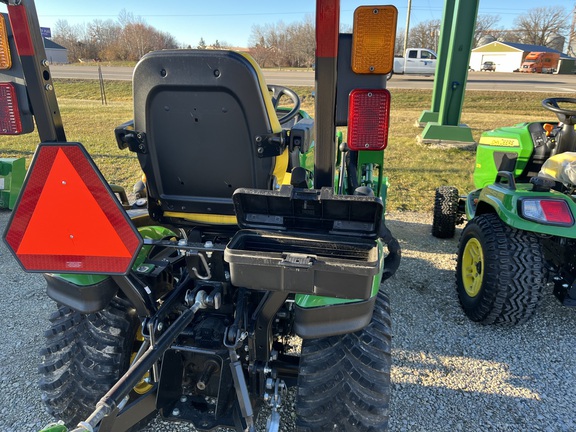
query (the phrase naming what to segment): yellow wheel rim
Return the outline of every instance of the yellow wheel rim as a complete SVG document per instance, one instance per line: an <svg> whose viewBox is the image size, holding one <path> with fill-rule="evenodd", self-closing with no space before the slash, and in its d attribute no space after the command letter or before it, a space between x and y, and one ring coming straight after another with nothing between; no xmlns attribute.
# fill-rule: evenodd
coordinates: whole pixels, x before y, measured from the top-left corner
<svg viewBox="0 0 576 432"><path fill-rule="evenodd" d="M136 385L133 389L136 393L141 395L145 394L150 391L153 387L153 385L149 383L150 379L150 374L148 371ZM138 349L137 349L144 340L141 330L139 327L135 338L135 342L141 342L139 343L135 343L135 351L132 353L130 362L133 363L137 353Z"/></svg>
<svg viewBox="0 0 576 432"><path fill-rule="evenodd" d="M476 238L472 238L466 243L462 258L462 269L461 269L463 285L466 292L470 297L476 297L479 293L482 287L484 267L484 258L482 248L480 243Z"/></svg>

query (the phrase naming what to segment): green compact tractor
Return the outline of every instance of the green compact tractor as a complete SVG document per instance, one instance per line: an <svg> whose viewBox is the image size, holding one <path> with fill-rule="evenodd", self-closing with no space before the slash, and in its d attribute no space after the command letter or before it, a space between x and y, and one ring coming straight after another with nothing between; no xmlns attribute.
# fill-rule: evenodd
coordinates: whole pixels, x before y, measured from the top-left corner
<svg viewBox="0 0 576 432"><path fill-rule="evenodd" d="M543 106L557 115L559 123L543 122L522 123L511 127L504 127L483 133L478 144L474 174L475 190L464 197L459 197L457 189L449 186L438 187L435 197L432 234L440 238L454 237L456 225L468 219L459 243L456 274L458 296L462 307L469 319L486 324L515 324L525 322L534 312L548 283L552 283L554 295L566 306L576 306L576 204L575 200L576 182L576 98L549 98L542 102Z"/></svg>
<svg viewBox="0 0 576 432"><path fill-rule="evenodd" d="M384 223L387 180L383 163L388 131L390 96L384 85L392 65L397 11L393 6L359 7L354 14L354 34L339 34L339 1L317 1L316 109L313 118L300 109L298 94L282 86L267 86L258 65L249 55L225 50L170 50L147 53L138 63L133 74L134 118L113 130L118 147L134 153L144 174L135 204L130 202L123 188L109 185L81 143L67 141L41 39L33 0L5 1L9 14L0 16L0 122L3 134L29 133L37 126L40 141L3 239L25 271L44 273L48 295L55 302L42 354L40 388L46 407L61 422L48 426L45 431L136 431L159 413L165 421L188 422L202 432L226 427L255 432L261 408L266 407L266 431L280 431L280 408L290 387L295 388L295 422L298 431L387 431L390 397L391 329L389 302L380 284L396 271L401 250ZM348 126L346 140L338 141L337 126ZM281 106L284 95L293 101L291 106Z"/></svg>

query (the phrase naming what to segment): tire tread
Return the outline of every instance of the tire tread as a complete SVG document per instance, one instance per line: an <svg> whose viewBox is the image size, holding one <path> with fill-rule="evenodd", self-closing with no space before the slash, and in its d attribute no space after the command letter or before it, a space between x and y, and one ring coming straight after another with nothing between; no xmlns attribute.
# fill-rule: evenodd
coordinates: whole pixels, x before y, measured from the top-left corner
<svg viewBox="0 0 576 432"><path fill-rule="evenodd" d="M458 191L455 187L449 186L441 186L436 189L433 214L432 233L433 236L439 238L450 238L454 237L456 226L458 222L458 200L459 198Z"/></svg>
<svg viewBox="0 0 576 432"><path fill-rule="evenodd" d="M91 414L100 398L109 390L127 367L135 330L139 324L132 311L128 302L116 297L106 309L92 314L84 315L65 306L59 305L57 310L50 317L50 327L45 333L45 346L41 351L42 359L38 369L41 376L39 384L42 394L42 399L49 414L64 421L68 426L75 426Z"/></svg>
<svg viewBox="0 0 576 432"><path fill-rule="evenodd" d="M457 291L460 303L469 318L483 324L515 325L524 323L534 314L541 300L544 287L546 283L547 273L540 240L534 233L516 229L507 225L495 214L485 214L476 217L470 221L464 230L460 242L456 275L457 283ZM465 292L461 276L461 262L463 249L469 236L475 236L481 241L485 260L484 279L478 299L472 302Z"/></svg>
<svg viewBox="0 0 576 432"><path fill-rule="evenodd" d="M382 432L388 429L390 395L391 339L391 327L389 301L386 295L381 290L377 296L372 320L366 328L355 333L303 341L296 401L296 424L298 432L342 431L359 432Z"/></svg>

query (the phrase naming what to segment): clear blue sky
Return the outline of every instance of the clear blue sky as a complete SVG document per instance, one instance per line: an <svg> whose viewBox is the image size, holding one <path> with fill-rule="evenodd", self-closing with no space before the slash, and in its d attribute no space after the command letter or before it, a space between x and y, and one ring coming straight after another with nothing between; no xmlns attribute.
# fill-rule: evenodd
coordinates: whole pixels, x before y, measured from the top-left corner
<svg viewBox="0 0 576 432"><path fill-rule="evenodd" d="M247 46L253 25L259 24L283 22L287 24L303 20L307 16L314 16L315 0L268 0L264 1L242 0L174 0L170 1L130 0L35 0L41 26L53 28L58 19L65 19L71 24L86 23L96 19L116 19L123 8L159 30L171 33L180 44L196 46L202 36L208 45L216 40L225 41L235 46ZM479 13L501 16L499 27L511 28L514 17L530 9L545 6L564 6L569 13L574 3L568 0L553 0L549 3L543 4L542 0L480 0ZM398 30L402 31L406 25L407 0L391 0L379 2L364 2L356 0L341 0L341 23L351 25L353 12L356 7L363 4L393 4L399 9ZM442 19L444 0L412 0L411 27L419 22L434 19ZM4 13L6 6L1 5L0 10Z"/></svg>

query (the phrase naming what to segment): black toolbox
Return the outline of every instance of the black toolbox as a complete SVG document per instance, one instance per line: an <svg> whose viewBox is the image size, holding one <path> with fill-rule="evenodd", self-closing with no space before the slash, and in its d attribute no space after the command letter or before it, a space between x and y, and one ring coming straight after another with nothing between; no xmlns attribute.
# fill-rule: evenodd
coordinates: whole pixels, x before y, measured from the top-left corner
<svg viewBox="0 0 576 432"><path fill-rule="evenodd" d="M251 189L239 189L232 195L239 226L243 228L237 232L226 247L224 257L230 266L231 280L234 285L254 289L318 295L351 299L369 299L372 291L373 278L380 270L382 252L377 241L377 232L382 221L383 204L380 198L361 196L335 195L329 187L319 190L299 189L284 185L279 191L270 191Z"/></svg>

